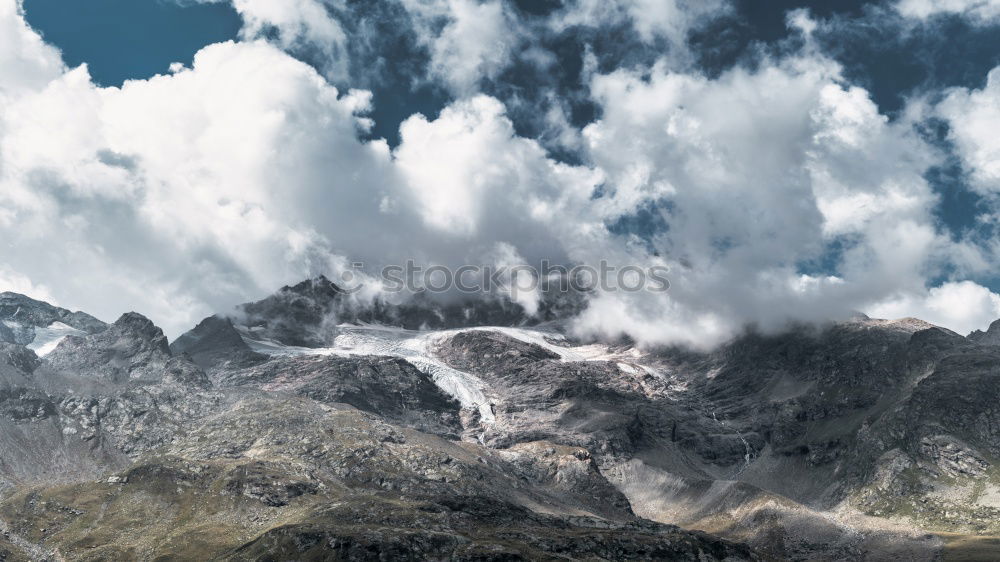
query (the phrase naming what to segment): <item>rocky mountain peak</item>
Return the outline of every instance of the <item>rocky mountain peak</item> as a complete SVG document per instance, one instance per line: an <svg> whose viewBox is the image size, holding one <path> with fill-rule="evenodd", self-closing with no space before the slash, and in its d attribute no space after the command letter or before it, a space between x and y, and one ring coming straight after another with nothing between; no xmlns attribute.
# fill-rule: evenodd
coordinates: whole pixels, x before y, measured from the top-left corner
<svg viewBox="0 0 1000 562"><path fill-rule="evenodd" d="M87 336L71 336L64 339L46 358L45 364L53 371L78 377L84 377L117 384L133 381L156 382L169 378L184 382L196 383L201 386L207 385L207 377L190 361L172 356L167 339L162 330L141 314L131 312L123 315L105 331Z"/></svg>
<svg viewBox="0 0 1000 562"><path fill-rule="evenodd" d="M317 301L331 300L336 298L343 294L343 290L324 275L305 280L293 286L285 286L278 292L293 293L312 298Z"/></svg>
<svg viewBox="0 0 1000 562"><path fill-rule="evenodd" d="M67 335L81 335L97 333L106 329L107 325L94 317L82 312L74 312L45 303L17 293L3 292L0 296L0 342L6 342L29 346L41 355L49 352Z"/></svg>
<svg viewBox="0 0 1000 562"><path fill-rule="evenodd" d="M103 322L86 313L64 309L39 300L33 299L25 295L11 292L2 292L0 296L0 322L10 323L23 328L45 328L56 322L61 322L73 328L89 333L96 333L104 329L108 326Z"/></svg>
<svg viewBox="0 0 1000 562"><path fill-rule="evenodd" d="M992 322L986 331L976 330L970 333L967 337L970 340L983 345L1000 345L1000 319L999 319Z"/></svg>
<svg viewBox="0 0 1000 562"><path fill-rule="evenodd" d="M224 364L233 367L239 366L244 367L263 362L267 357L261 354L253 352L238 332L230 318L214 315L203 320L193 329L187 332L170 344L170 351L176 355L186 354L202 368L210 369Z"/></svg>
<svg viewBox="0 0 1000 562"><path fill-rule="evenodd" d="M143 339L151 343L153 348L166 355L170 355L167 339L162 330L146 317L136 312L129 312L122 315L113 325L117 333L122 334L129 334Z"/></svg>
<svg viewBox="0 0 1000 562"><path fill-rule="evenodd" d="M378 297L370 301L360 301L321 274L293 285L285 286L266 298L238 306L231 318L238 330L257 339L304 347L324 347L337 335L337 324L377 324L414 330L444 329L483 326L525 326L568 318L582 310L587 305L583 295L575 292L543 291L537 314L531 315L505 295L483 293L460 299L420 291L401 299Z"/></svg>

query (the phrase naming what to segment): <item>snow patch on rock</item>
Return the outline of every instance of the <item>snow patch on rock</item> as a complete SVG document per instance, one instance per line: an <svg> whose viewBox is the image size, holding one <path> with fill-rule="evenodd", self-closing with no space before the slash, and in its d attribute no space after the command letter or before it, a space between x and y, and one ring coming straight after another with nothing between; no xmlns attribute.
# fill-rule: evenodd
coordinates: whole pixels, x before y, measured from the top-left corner
<svg viewBox="0 0 1000 562"><path fill-rule="evenodd" d="M40 358L52 352L64 338L68 336L87 336L86 332L72 327L61 322L55 322L47 327L41 328L34 328L34 339L26 346L35 352Z"/></svg>
<svg viewBox="0 0 1000 562"><path fill-rule="evenodd" d="M495 419L492 402L488 397L488 386L476 376L450 367L435 357L432 351L432 346L438 334L397 328L371 325L360 326L352 325L341 325L331 346L319 348L288 346L266 339L255 339L256 334L244 328L238 328L247 343L253 351L270 355L317 355L356 356L389 356L402 358L432 378L437 386L461 403L463 407L478 410L484 423L493 423Z"/></svg>

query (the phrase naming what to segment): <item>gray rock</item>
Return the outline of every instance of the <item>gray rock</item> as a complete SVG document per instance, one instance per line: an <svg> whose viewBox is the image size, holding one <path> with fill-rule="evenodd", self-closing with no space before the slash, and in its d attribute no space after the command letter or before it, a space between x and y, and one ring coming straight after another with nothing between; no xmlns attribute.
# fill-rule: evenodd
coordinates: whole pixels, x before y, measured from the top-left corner
<svg viewBox="0 0 1000 562"><path fill-rule="evenodd" d="M581 343L559 339L546 348L486 329L449 332L436 349L437 359L482 381L495 421L460 406L403 356L263 356L250 349L246 337L306 347L327 346L342 321L366 321L425 328L532 323L502 300L444 305L419 298L400 306L381 303L359 308L331 281L321 277L283 289L229 317L210 317L169 346L161 330L132 312L105 329L67 339L42 360L21 345L0 343L0 476L9 493L0 504L0 522L16 522L17 537L34 537L32 553L57 551L68 558L154 558L160 555L233 559L361 557L373 552L405 558L753 559L758 553L774 559L935 559L942 544L932 536L873 523L904 518L916 529L983 534L999 532L992 493L1000 488L993 461L1000 456L1000 353L984 333L966 338L915 319L880 321L861 316L836 325L797 327L779 335L749 332L708 353L674 348L638 351L621 341L607 348L614 360L567 361L550 346ZM873 517L845 523L827 510L853 508ZM710 529L751 548L667 524ZM545 318L559 318L565 309L553 304ZM155 508L163 517L138 517Z"/></svg>
<svg viewBox="0 0 1000 562"><path fill-rule="evenodd" d="M16 343L24 345L30 343L35 337L34 328L45 328L56 322L60 322L90 334L98 333L108 327L105 323L83 312L75 312L64 309L13 292L1 292L0 297L0 342Z"/></svg>
<svg viewBox="0 0 1000 562"><path fill-rule="evenodd" d="M268 357L252 351L237 331L229 318L218 316L210 316L169 345L171 352L176 355L187 354L197 365L207 370L218 368L237 368L251 366L265 361Z"/></svg>

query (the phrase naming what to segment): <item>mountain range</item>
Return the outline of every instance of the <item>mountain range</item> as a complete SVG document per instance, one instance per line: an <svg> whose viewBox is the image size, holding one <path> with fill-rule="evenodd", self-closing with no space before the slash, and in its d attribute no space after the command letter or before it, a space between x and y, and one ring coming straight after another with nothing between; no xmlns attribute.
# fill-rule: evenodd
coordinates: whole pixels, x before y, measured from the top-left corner
<svg viewBox="0 0 1000 562"><path fill-rule="evenodd" d="M0 560L568 560L1000 560L1000 321L967 337L916 319L878 320L859 315L847 322L794 326L777 335L749 331L710 352L673 347L640 350L629 342L580 341L567 330L566 320L586 304L574 296L545 300L536 316L498 298L439 305L427 299L360 306L330 280L319 276L203 321L172 342L142 314L128 313L111 323L12 293L0 293Z"/></svg>

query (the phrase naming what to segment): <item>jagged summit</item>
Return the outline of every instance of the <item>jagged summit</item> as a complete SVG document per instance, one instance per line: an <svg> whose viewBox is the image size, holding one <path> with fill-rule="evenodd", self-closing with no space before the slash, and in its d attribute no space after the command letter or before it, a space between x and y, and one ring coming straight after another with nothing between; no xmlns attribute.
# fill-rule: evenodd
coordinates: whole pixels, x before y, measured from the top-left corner
<svg viewBox="0 0 1000 562"><path fill-rule="evenodd" d="M130 381L157 382L166 379L198 386L208 386L207 377L193 364L184 359L174 357L168 345L168 341L162 330L141 314L130 312L121 316L117 321L102 332L83 336L67 336L46 358L46 364L52 371L68 376L81 377L118 384Z"/></svg>
<svg viewBox="0 0 1000 562"><path fill-rule="evenodd" d="M375 324L412 330L425 330L488 326L527 326L570 317L580 312L585 306L585 298L579 293L543 293L537 314L529 315L523 307L504 296L481 294L457 300L441 298L420 291L397 302L380 296L372 300L359 300L322 275L293 285L285 286L264 299L238 306L232 314L224 315L232 325L226 326L206 319L199 328L181 336L175 343L177 349L197 353L189 348L195 341L204 338L209 330L239 348L232 336L233 329L243 337L258 341L271 341L286 345L305 347L321 347L330 343L337 333L338 324Z"/></svg>
<svg viewBox="0 0 1000 562"><path fill-rule="evenodd" d="M162 344L166 339L162 330L158 327L148 318L136 312L126 312L112 325L124 332L128 332L144 338L156 343L156 345Z"/></svg>
<svg viewBox="0 0 1000 562"><path fill-rule="evenodd" d="M14 292L1 292L0 297L0 341L30 346L40 353L47 353L65 336L73 334L91 334L100 332L107 327L105 323L86 313L70 311Z"/></svg>
<svg viewBox="0 0 1000 562"><path fill-rule="evenodd" d="M967 337L970 340L983 345L995 345L1000 346L1000 319L999 319L992 322L986 331L976 330L970 333Z"/></svg>
<svg viewBox="0 0 1000 562"><path fill-rule="evenodd" d="M108 326L103 322L92 316L83 312L67 310L17 293L3 291L0 295L0 320L17 323L22 325L43 328L48 326L55 322L62 322L72 327L91 333L97 333Z"/></svg>
<svg viewBox="0 0 1000 562"><path fill-rule="evenodd" d="M99 333L108 327L105 323L86 313L69 311L17 293L3 292L0 296L0 342L14 343L27 346L40 355L46 355L67 336Z"/></svg>
<svg viewBox="0 0 1000 562"><path fill-rule="evenodd" d="M231 318L215 315L204 319L196 327L182 335L169 346L174 354L188 354L194 362L203 368L209 369L224 364L231 366L249 366L265 360L266 356L252 351L235 327Z"/></svg>
<svg viewBox="0 0 1000 562"><path fill-rule="evenodd" d="M321 300L334 298L340 295L344 292L341 288L322 274L317 276L303 281L292 286L284 286L278 292L290 292L310 297Z"/></svg>

